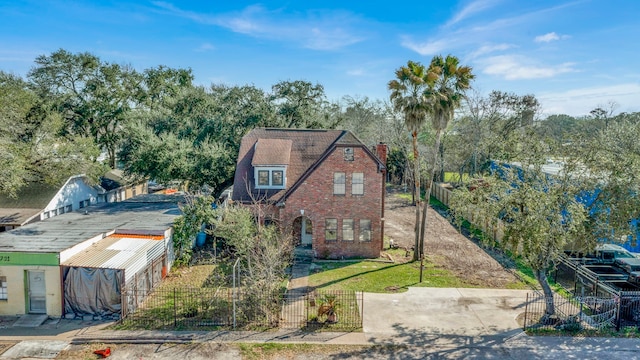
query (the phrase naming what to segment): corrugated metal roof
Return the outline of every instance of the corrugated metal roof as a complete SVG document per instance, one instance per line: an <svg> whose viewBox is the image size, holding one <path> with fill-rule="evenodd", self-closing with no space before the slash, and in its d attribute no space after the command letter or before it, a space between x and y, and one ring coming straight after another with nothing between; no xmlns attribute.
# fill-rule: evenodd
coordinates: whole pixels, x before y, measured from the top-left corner
<svg viewBox="0 0 640 360"><path fill-rule="evenodd" d="M135 274L140 267L144 268L144 266L163 254L164 246L164 241L158 240L153 238L158 236L148 236L145 238L139 235L134 238L117 235L113 235L100 240L78 254L61 263L61 266L84 267L95 268L124 269L126 274L131 275Z"/></svg>

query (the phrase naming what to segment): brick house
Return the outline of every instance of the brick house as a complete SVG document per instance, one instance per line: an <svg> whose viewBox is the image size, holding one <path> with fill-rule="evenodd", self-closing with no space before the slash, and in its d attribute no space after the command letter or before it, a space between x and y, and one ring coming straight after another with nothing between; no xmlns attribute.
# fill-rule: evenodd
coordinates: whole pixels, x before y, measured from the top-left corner
<svg viewBox="0 0 640 360"><path fill-rule="evenodd" d="M310 246L318 258L374 258L379 256L383 245L386 144L379 144L373 152L368 148L349 131L257 128L243 137L238 157L232 197L233 201L249 205L261 204L261 220L276 222L292 233L299 244Z"/></svg>

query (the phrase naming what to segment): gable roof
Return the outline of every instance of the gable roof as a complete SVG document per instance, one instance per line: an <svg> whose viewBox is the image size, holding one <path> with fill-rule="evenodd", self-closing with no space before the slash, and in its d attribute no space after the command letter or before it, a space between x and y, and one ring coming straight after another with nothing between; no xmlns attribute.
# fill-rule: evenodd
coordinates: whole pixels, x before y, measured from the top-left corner
<svg viewBox="0 0 640 360"><path fill-rule="evenodd" d="M25 209L31 208L42 209L46 207L46 206L57 193L61 187L43 183L29 183L20 189L15 198L10 197L6 195L0 194L0 208Z"/></svg>
<svg viewBox="0 0 640 360"><path fill-rule="evenodd" d="M279 201L286 196L318 166L322 161L337 146L344 146L361 147L382 166L379 159L371 153L367 147L349 131L343 130L280 129L268 128L255 128L242 138L234 180L233 200L250 203L253 199L258 200ZM255 189L253 169L253 165L287 165L286 175L287 181L286 189ZM288 150L288 154L282 154ZM285 157L289 157L286 163ZM258 148L259 154L255 153Z"/></svg>
<svg viewBox="0 0 640 360"><path fill-rule="evenodd" d="M100 187L106 191L110 191L118 188L136 183L136 179L130 176L126 176L123 170L119 169L111 169L100 178Z"/></svg>
<svg viewBox="0 0 640 360"><path fill-rule="evenodd" d="M27 222L32 218L40 213L50 202L60 189L60 186L55 186L44 183L30 183L20 189L15 198L0 194L0 226L20 226Z"/></svg>

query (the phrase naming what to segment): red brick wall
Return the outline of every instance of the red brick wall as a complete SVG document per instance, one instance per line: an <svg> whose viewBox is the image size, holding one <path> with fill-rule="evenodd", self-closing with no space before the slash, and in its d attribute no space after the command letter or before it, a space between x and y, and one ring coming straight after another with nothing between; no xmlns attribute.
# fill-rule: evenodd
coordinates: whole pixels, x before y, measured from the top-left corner
<svg viewBox="0 0 640 360"><path fill-rule="evenodd" d="M317 257L334 259L359 257L368 258L379 257L382 246L382 212L383 208L382 189L384 185L384 173L378 171L378 164L362 148L354 147L354 161L345 161L342 147L337 147L322 163L286 200L285 206L280 209L280 218L283 226L290 226L295 218L301 215L300 210L304 210L304 216L311 219L313 226L313 247ZM328 217L338 219L337 241L325 242L325 221ZM364 195L351 195L351 175L356 172L364 173ZM333 195L333 177L334 172L344 172L346 176L345 195ZM342 219L354 219L354 241L344 241L342 238ZM359 241L359 228L361 219L371 220L371 241L365 242Z"/></svg>

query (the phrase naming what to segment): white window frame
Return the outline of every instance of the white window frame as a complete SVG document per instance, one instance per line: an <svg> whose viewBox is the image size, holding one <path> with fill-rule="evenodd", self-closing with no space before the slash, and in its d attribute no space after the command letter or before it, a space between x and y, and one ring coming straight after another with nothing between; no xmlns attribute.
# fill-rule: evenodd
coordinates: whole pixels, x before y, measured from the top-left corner
<svg viewBox="0 0 640 360"><path fill-rule="evenodd" d="M346 173L344 172L334 172L333 177L333 194L336 195L345 195L346 193ZM342 179L342 182L339 182L340 178Z"/></svg>
<svg viewBox="0 0 640 360"><path fill-rule="evenodd" d="M286 166L272 166L266 167L260 166L262 167L254 167L254 181L256 189L285 189L287 180L286 175ZM259 184L259 174L264 171L268 172L268 179L269 181L267 185L263 184ZM274 180L275 180L275 174L279 174L277 173L281 173L282 184L276 184Z"/></svg>
<svg viewBox="0 0 640 360"><path fill-rule="evenodd" d="M326 218L325 221L325 241L337 241L338 239L338 220L335 218Z"/></svg>
<svg viewBox="0 0 640 360"><path fill-rule="evenodd" d="M364 173L358 172L360 173L352 173L352 195L364 195Z"/></svg>
<svg viewBox="0 0 640 360"><path fill-rule="evenodd" d="M359 241L364 242L370 242L372 239L372 231L371 226L372 228L372 224L371 220L367 219L361 219L359 222Z"/></svg>
<svg viewBox="0 0 640 360"><path fill-rule="evenodd" d="M354 239L354 220L352 219L343 219L342 222L342 240L345 241L353 241Z"/></svg>

